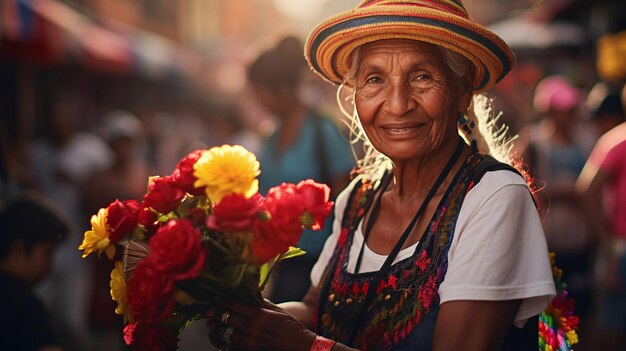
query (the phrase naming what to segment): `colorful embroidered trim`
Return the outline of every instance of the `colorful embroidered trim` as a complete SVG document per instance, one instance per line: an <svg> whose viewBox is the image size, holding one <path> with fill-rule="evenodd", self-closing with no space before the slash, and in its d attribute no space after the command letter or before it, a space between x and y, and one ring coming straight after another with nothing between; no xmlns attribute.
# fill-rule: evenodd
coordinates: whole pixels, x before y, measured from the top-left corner
<svg viewBox="0 0 626 351"><path fill-rule="evenodd" d="M550 252L550 260L552 267L553 277L557 292L557 296L552 300L544 312L539 315L539 351L568 351L572 350L572 345L578 343L578 336L576 332L580 318L573 314L574 310L574 301L568 298L567 286L562 279L562 270L555 266L555 254Z"/></svg>
<svg viewBox="0 0 626 351"><path fill-rule="evenodd" d="M311 346L309 350L310 351L330 351L332 348L336 343L335 341L325 338L321 336L316 336L316 337Z"/></svg>

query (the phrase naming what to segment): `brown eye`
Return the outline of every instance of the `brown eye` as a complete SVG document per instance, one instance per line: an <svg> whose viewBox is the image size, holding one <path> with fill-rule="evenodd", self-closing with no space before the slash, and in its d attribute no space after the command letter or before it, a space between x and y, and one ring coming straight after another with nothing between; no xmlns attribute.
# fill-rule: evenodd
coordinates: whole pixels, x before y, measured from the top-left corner
<svg viewBox="0 0 626 351"><path fill-rule="evenodd" d="M380 84L382 83L382 79L378 76L370 76L372 77L368 77L365 82L367 84Z"/></svg>

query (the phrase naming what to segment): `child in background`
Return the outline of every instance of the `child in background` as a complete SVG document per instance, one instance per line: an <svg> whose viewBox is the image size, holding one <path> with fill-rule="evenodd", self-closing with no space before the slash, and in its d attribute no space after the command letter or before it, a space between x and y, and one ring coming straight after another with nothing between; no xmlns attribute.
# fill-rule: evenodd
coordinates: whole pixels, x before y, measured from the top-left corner
<svg viewBox="0 0 626 351"><path fill-rule="evenodd" d="M34 194L23 194L10 200L0 208L0 312L0 350L25 351L60 351L61 347L54 334L44 306L31 289L49 273L52 268L52 256L55 248L67 235L70 227L64 214L45 199Z"/></svg>

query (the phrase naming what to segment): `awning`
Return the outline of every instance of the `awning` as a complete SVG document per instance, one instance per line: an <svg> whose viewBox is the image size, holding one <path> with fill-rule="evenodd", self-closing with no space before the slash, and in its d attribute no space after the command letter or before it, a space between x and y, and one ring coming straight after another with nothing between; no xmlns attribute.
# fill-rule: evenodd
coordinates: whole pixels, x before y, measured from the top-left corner
<svg viewBox="0 0 626 351"><path fill-rule="evenodd" d="M35 13L52 25L62 29L66 36L65 41L68 51L73 52L86 65L91 68L122 72L130 70L132 65L131 42L125 37L99 25L87 16L56 0L30 0L30 5Z"/></svg>
<svg viewBox="0 0 626 351"><path fill-rule="evenodd" d="M3 18L9 19L1 21L3 29L0 33L4 38L0 51L19 51L19 56L45 63L55 63L61 61L75 61L91 69L112 72L136 72L144 76L157 79L176 75L197 80L205 60L196 52L160 35L105 18L96 20L66 4L57 0L3 0ZM33 39L13 34L23 27L34 27ZM25 18L34 18L34 23L26 23ZM18 15L16 9L28 16Z"/></svg>

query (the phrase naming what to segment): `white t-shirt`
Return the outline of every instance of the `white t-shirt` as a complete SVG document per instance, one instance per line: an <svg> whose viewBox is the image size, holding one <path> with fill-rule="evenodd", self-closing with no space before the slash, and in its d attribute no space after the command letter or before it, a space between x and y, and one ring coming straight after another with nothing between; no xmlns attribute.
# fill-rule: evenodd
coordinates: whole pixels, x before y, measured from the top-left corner
<svg viewBox="0 0 626 351"><path fill-rule="evenodd" d="M439 288L440 304L455 300L473 300L494 301L524 299L513 321L516 326L522 327L528 318L542 312L555 295L555 291L546 242L540 219L524 180L514 172L503 170L486 173L480 182L469 191L465 198L456 223L455 232L448 254L448 270ZM343 213L354 182L337 197L333 233L327 240L320 256L311 273L312 286L318 285L338 240ZM378 271L387 257L374 253L366 246L363 254L360 272ZM353 274L360 248L363 242L363 234L359 223L351 248L347 270ZM394 263L413 255L417 243L400 251Z"/></svg>

